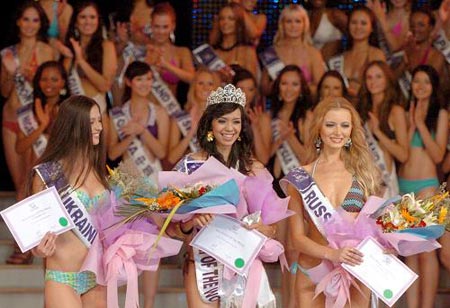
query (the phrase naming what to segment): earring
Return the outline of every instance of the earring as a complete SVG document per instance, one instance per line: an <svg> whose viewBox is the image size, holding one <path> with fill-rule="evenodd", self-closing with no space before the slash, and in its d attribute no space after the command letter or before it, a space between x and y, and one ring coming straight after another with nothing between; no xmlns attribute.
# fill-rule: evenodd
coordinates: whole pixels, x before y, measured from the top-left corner
<svg viewBox="0 0 450 308"><path fill-rule="evenodd" d="M210 142L214 141L214 135L212 131L208 131L206 138L207 141Z"/></svg>
<svg viewBox="0 0 450 308"><path fill-rule="evenodd" d="M74 30L74 37L77 41L80 37L80 33L78 29L76 27Z"/></svg>
<svg viewBox="0 0 450 308"><path fill-rule="evenodd" d="M66 88L62 88L59 92L60 97L61 96L65 96L67 93L67 92Z"/></svg>
<svg viewBox="0 0 450 308"><path fill-rule="evenodd" d="M242 140L240 136L237 138L237 141L241 141Z"/></svg>
<svg viewBox="0 0 450 308"><path fill-rule="evenodd" d="M321 147L322 141L320 137L317 137L314 142L315 148L316 148L316 152L319 154L321 150Z"/></svg>
<svg viewBox="0 0 450 308"><path fill-rule="evenodd" d="M344 147L348 150L350 149L352 145L352 141L350 137L344 145Z"/></svg>
<svg viewBox="0 0 450 308"><path fill-rule="evenodd" d="M171 42L174 43L175 43L175 35L173 31L171 32L169 37Z"/></svg>

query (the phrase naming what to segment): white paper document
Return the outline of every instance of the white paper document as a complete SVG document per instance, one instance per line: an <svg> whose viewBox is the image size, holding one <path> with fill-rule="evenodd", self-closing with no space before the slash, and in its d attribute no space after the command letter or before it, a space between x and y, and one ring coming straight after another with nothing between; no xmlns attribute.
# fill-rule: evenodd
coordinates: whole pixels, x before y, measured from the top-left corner
<svg viewBox="0 0 450 308"><path fill-rule="evenodd" d="M205 227L195 236L190 245L199 249L214 257L227 267L242 275L248 272L249 267L260 251L267 239L264 235L257 231L249 230L240 224L242 222L227 216L217 215L212 222Z"/></svg>
<svg viewBox="0 0 450 308"><path fill-rule="evenodd" d="M27 251L37 246L45 234L50 231L59 234L63 233L73 228L74 225L67 212L59 196L55 187L50 187L19 202L0 212L1 215L21 250L23 252Z"/></svg>
<svg viewBox="0 0 450 308"><path fill-rule="evenodd" d="M368 237L358 245L357 249L363 253L363 263L357 266L353 266L342 264L344 268L369 288L384 302L385 302L390 308L419 276L415 273L394 255L385 253L383 248L373 237Z"/></svg>

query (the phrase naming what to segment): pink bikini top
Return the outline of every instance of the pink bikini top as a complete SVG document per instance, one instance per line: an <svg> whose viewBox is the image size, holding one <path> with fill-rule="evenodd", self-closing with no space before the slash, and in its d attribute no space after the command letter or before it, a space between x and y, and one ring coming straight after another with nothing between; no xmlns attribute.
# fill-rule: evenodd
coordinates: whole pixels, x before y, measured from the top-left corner
<svg viewBox="0 0 450 308"><path fill-rule="evenodd" d="M300 65L300 68L308 84L310 84L312 81L312 75L310 71L306 65L302 65L301 67Z"/></svg>
<svg viewBox="0 0 450 308"><path fill-rule="evenodd" d="M402 22L400 21L394 25L391 29L391 32L397 37L401 35L403 28L402 30L403 26L402 28Z"/></svg>
<svg viewBox="0 0 450 308"><path fill-rule="evenodd" d="M167 70L164 70L160 75L163 80L168 84L169 84L173 85L178 83L180 79L174 74ZM171 59L170 62L171 64L176 65L176 63L174 59Z"/></svg>

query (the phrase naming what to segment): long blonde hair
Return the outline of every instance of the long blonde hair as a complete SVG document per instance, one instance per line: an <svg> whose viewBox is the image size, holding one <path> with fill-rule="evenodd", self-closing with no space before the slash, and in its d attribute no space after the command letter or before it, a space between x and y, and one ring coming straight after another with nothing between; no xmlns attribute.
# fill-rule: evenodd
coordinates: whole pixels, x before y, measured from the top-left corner
<svg viewBox="0 0 450 308"><path fill-rule="evenodd" d="M304 29L303 34L302 41L307 44L312 45L312 41L310 31L310 23L308 15L305 9L301 5L295 4L290 4L283 9L279 17L278 22L278 29L274 37L273 41L273 45L278 45L286 37L283 23L285 18L289 13L293 13L297 12L299 13L304 25Z"/></svg>
<svg viewBox="0 0 450 308"><path fill-rule="evenodd" d="M197 99L195 91L195 87L199 77L201 74L206 73L211 75L213 79L213 89L215 89L220 86L220 78L217 73L210 70L206 67L202 66L196 70L193 80L190 84L189 89L187 95L187 100L185 106L185 110L189 110L191 109L193 105L197 103ZM205 104L206 106L206 101Z"/></svg>
<svg viewBox="0 0 450 308"><path fill-rule="evenodd" d="M346 169L356 176L358 182L363 189L366 197L379 193L379 185L381 182L380 172L378 168L375 164L366 142L364 132L359 115L351 103L343 97L330 97L321 101L314 109L310 132L310 136L306 147L308 151L307 155L308 159L307 161L311 162L317 159L319 155L315 147L315 142L320 136L320 132L325 116L331 109L338 108L346 109L350 112L352 120L352 129L350 137L352 141L352 146L348 149L341 150L341 158L344 162Z"/></svg>

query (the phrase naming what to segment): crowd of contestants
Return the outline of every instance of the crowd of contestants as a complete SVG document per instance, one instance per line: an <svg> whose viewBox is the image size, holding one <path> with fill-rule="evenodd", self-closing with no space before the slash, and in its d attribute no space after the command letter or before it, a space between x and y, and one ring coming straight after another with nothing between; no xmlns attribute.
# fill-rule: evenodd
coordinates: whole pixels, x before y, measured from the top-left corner
<svg viewBox="0 0 450 308"><path fill-rule="evenodd" d="M273 186L280 195L284 195L277 181L287 173L280 150L284 145L291 149L292 160L299 165L308 165L308 147L320 147L320 143L309 144L314 107L327 97L343 97L352 103L362 120L361 124L377 143L384 161L383 189L379 194L388 198L400 193L414 192L421 197L432 195L450 172L450 156L447 152L449 124L446 99L449 88L450 56L436 44L436 37L450 40L450 1L443 1L438 11L431 11L425 7L413 8L410 0L369 0L365 6L356 6L347 13L327 7L325 0L311 0L306 8L294 4L285 6L280 12L277 30L271 47L284 67L275 75L262 65L256 50L267 22L266 16L256 12L256 1L247 0L233 1L223 6L213 21L208 43L226 66L214 71L195 62L191 49L174 45L173 32L177 26L175 10L167 3L151 4L144 0L134 0L130 15L117 13L107 29L95 2L84 2L72 8L66 1L41 0L26 2L16 14L17 43L1 51L1 94L7 99L3 109L2 130L4 153L19 199L24 199L26 178L39 155L38 139L49 135L57 116L60 103L73 94L82 94L94 99L100 107L101 119L109 161L131 160L129 148L136 139L140 142L156 168L169 170L190 151L209 94L219 86L230 82L245 91L247 102L245 109L254 141L252 155L273 174ZM439 261L450 272L450 238L447 233L441 240L443 249L410 257L405 261L421 277L408 292L408 307L432 307L438 285ZM182 127L174 114L155 98L152 91L152 84L156 79L163 82L175 97L180 83L190 84L186 102L179 103L190 118L190 127ZM284 243L288 260L293 263L302 249L289 241L287 225L279 225L278 238ZM285 274L283 280L283 300L283 307L295 307L293 275ZM145 272L144 277L144 290L147 308L152 305L157 283L157 274ZM33 129L28 129L19 119L26 116L24 106L32 106L34 121ZM15 251L6 262L18 264L29 262L31 256ZM118 107L128 115L127 123L119 126L110 113ZM310 291L311 286L297 283L297 287Z"/></svg>

